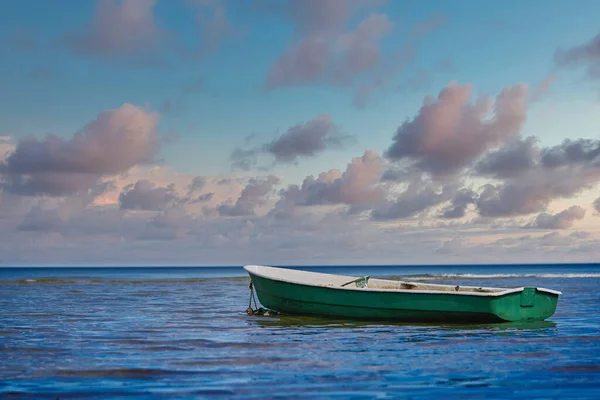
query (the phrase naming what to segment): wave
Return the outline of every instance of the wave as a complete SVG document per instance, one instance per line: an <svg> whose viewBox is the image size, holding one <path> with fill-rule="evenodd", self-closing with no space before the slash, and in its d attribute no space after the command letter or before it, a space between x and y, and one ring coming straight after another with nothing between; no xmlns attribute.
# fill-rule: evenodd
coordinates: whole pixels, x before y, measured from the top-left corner
<svg viewBox="0 0 600 400"><path fill-rule="evenodd" d="M31 285L48 284L63 284L67 285L90 284L114 284L133 285L156 284L191 284L217 280L236 281L234 280L249 281L249 276L219 277L211 277L177 278L122 278L118 279L112 278L88 277L51 278L47 277L41 278L0 279L0 285L5 284ZM463 273L419 274L382 274L377 276L386 279L411 280L419 281L438 280L447 280L492 279L530 278L543 279L567 279L600 278L600 273L583 272L579 273L505 273L487 274Z"/></svg>
<svg viewBox="0 0 600 400"><path fill-rule="evenodd" d="M497 274L483 274L461 273L450 273L446 274L435 274L413 275L407 276L404 278L409 278L415 280L430 280L453 279L498 279L521 278L546 278L551 279L562 278L566 279L581 278L600 278L600 273L519 273Z"/></svg>
<svg viewBox="0 0 600 400"><path fill-rule="evenodd" d="M46 278L8 279L0 280L0 284L17 284L24 285L47 284L68 284L72 285L77 284L130 284L134 285L141 284L171 284L194 283L200 283L205 281L218 279L237 280L247 280L250 278L244 277L214 277L192 278L159 278L133 279L95 278L78 278Z"/></svg>

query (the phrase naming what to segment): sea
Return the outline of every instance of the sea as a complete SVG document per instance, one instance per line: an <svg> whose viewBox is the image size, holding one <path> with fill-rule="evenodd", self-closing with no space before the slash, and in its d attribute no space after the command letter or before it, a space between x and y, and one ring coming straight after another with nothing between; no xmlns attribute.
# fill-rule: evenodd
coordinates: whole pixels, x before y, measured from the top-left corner
<svg viewBox="0 0 600 400"><path fill-rule="evenodd" d="M544 322L481 324L424 324L383 321L359 321L285 315L250 316L246 312L250 297L248 274L240 267L0 267L0 398L13 399L150 399L154 398L211 399L325 398L404 399L600 399L600 264L561 264L557 265L463 265L287 267L291 268L358 276L382 277L449 284L505 287L538 286L562 291L555 314Z"/></svg>

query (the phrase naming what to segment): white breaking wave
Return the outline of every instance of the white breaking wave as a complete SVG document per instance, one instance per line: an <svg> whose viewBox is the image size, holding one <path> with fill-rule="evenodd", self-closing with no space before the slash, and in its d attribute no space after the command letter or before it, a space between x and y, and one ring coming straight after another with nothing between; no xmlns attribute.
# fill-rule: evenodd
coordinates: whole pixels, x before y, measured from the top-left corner
<svg viewBox="0 0 600 400"><path fill-rule="evenodd" d="M515 274L517 273L509 274L485 274L455 273L453 274L437 274L419 275L411 276L410 279L426 280L449 279L493 279L516 278L592 278L600 278L600 273L533 273Z"/></svg>

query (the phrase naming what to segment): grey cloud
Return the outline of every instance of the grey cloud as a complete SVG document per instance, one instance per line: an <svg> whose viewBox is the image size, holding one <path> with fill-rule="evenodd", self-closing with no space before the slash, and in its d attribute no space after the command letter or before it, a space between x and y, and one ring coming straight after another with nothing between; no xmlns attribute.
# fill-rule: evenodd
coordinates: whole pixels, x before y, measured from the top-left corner
<svg viewBox="0 0 600 400"><path fill-rule="evenodd" d="M20 140L14 151L0 163L0 185L5 190L24 195L40 195L61 196L85 191L94 186L100 177L125 172L133 166L153 163L159 147L156 130L159 118L156 114L150 113L126 103L122 108L100 112L96 119L87 125L70 139L64 139L50 134L44 139L29 138Z"/></svg>
<svg viewBox="0 0 600 400"><path fill-rule="evenodd" d="M505 217L542 212L553 199L570 198L583 190L593 188L600 180L600 141L587 139L567 140L558 145L539 149L534 146L535 139L529 138L525 140L516 139L497 151L489 154L475 167L475 172L504 180L498 185L486 184L476 203L480 215L488 217Z"/></svg>
<svg viewBox="0 0 600 400"><path fill-rule="evenodd" d="M578 45L568 49L558 49L555 53L554 58L557 65L564 68L570 68L585 67L588 77L594 79L600 79L600 34L598 34L584 44Z"/></svg>
<svg viewBox="0 0 600 400"><path fill-rule="evenodd" d="M600 213L600 197L594 201L593 205L596 211Z"/></svg>
<svg viewBox="0 0 600 400"><path fill-rule="evenodd" d="M274 186L280 182L279 178L275 176L269 176L268 178L263 180L252 178L242 191L239 198L232 204L227 204L227 203L219 205L217 209L221 216L250 216L255 214L256 208L265 204L266 202L266 198L272 191Z"/></svg>
<svg viewBox="0 0 600 400"><path fill-rule="evenodd" d="M504 217L529 214L544 211L552 199L569 198L586 189L592 188L600 179L600 168L572 167L566 167L561 169L537 168L516 179L509 180L502 184L496 185L486 184L477 201L477 205L480 215L490 217Z"/></svg>
<svg viewBox="0 0 600 400"><path fill-rule="evenodd" d="M192 195L194 193L202 190L206 184L206 178L201 176L197 176L193 178L191 183L189 184L187 188L188 192L188 196Z"/></svg>
<svg viewBox="0 0 600 400"><path fill-rule="evenodd" d="M375 204L381 201L385 193L383 189L378 186L383 170L383 164L381 159L375 151L369 150L364 153L362 157L356 157L348 164L345 173L338 170L331 170L325 173L321 173L316 179L312 176L305 178L301 186L291 185L280 192L281 198L272 213L284 216L293 213L296 207L303 206L328 205L342 204L354 206Z"/></svg>
<svg viewBox="0 0 600 400"><path fill-rule="evenodd" d="M443 210L439 218L450 219L456 219L461 218L465 216L467 207L471 204L475 204L477 200L477 194L473 190L469 189L462 189L457 192L452 200L450 205Z"/></svg>
<svg viewBox="0 0 600 400"><path fill-rule="evenodd" d="M409 184L405 191L400 194L395 200L372 210L371 215L371 219L377 221L382 221L409 218L427 210L450 199L455 189L451 186L441 188L437 188L433 184L417 181Z"/></svg>
<svg viewBox="0 0 600 400"><path fill-rule="evenodd" d="M95 13L83 29L68 32L62 36L62 43L75 53L88 56L112 57L116 56L156 61L157 51L164 43L166 39L166 33L157 26L154 17L154 8L157 2L156 0L125 0L120 3L113 0L99 0L96 4Z"/></svg>
<svg viewBox="0 0 600 400"><path fill-rule="evenodd" d="M377 41L391 32L392 25L385 14L372 14L363 19L353 30L344 32L346 23L360 9L370 9L382 3L376 0L308 0L289 3L288 15L295 26L294 42L272 64L266 80L266 88L270 90L278 87L311 83L321 80L332 84L351 83L356 75L370 69L380 63L380 52Z"/></svg>
<svg viewBox="0 0 600 400"><path fill-rule="evenodd" d="M34 206L28 213L18 227L19 230L24 231L54 231L59 229L64 222L55 209L46 210L39 206Z"/></svg>
<svg viewBox="0 0 600 400"><path fill-rule="evenodd" d="M488 99L480 98L474 104L470 104L471 86L451 83L440 92L437 98L426 97L418 114L411 120L405 121L395 133L392 144L384 154L393 161L410 160L415 161L415 166L436 176L453 174L468 165L492 147L503 143L518 134L526 118L527 108L527 87L522 84L503 89L494 102ZM492 109L495 115L491 120L485 117Z"/></svg>
<svg viewBox="0 0 600 400"><path fill-rule="evenodd" d="M537 141L535 137L529 137L524 139L517 137L498 150L486 154L485 157L474 166L474 172L480 175L493 177L497 179L501 179L514 177L526 172L534 167L539 156L539 150L536 145Z"/></svg>
<svg viewBox="0 0 600 400"><path fill-rule="evenodd" d="M541 162L543 166L553 168L576 164L592 164L597 167L600 167L600 140L584 139L571 140L566 138L561 144L553 147L543 149L541 153Z"/></svg>
<svg viewBox="0 0 600 400"><path fill-rule="evenodd" d="M526 226L530 228L549 229L567 229L571 227L575 221L583 219L586 213L584 208L577 206L572 206L556 214L540 213L532 223Z"/></svg>
<svg viewBox="0 0 600 400"><path fill-rule="evenodd" d="M298 124L289 128L285 133L276 139L263 145L251 149L235 148L230 158L233 162L232 167L247 170L257 165L259 154L267 154L272 155L277 163L295 163L300 157L313 157L326 150L332 148L341 148L353 138L353 136L342 134L339 128L331 119L328 115L323 114L308 122Z"/></svg>
<svg viewBox="0 0 600 400"><path fill-rule="evenodd" d="M147 180L139 180L134 184L126 186L119 196L119 204L121 209L126 210L135 210L158 211L164 210L171 205L181 202L175 190L173 183L167 187L157 187L151 182Z"/></svg>

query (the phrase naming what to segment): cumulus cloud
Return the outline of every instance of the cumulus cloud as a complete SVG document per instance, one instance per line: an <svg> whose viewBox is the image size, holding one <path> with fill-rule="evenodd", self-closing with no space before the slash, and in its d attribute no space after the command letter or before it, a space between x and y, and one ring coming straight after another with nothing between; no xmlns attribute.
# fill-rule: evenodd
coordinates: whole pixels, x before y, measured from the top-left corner
<svg viewBox="0 0 600 400"><path fill-rule="evenodd" d="M57 196L73 194L82 191L86 191L96 185L101 176L118 174L125 172L134 166L153 163L159 149L157 135L158 115L125 103L120 109L103 111L91 122L69 139L64 139L54 135L48 135L45 139L29 138L19 140L15 149L0 164L1 187L5 190L24 195L44 195Z"/></svg>
<svg viewBox="0 0 600 400"><path fill-rule="evenodd" d="M184 3L191 12L196 22L195 28L199 31L197 39L191 48L180 40L171 32L159 26L154 14L158 0L98 0L93 15L83 27L66 32L60 39L66 48L79 55L104 59L123 60L149 65L162 66L169 62L168 57L172 55L188 58L201 58L215 51L227 35L235 31L234 27L229 20L224 0L188 0Z"/></svg>
<svg viewBox="0 0 600 400"><path fill-rule="evenodd" d="M452 199L450 204L444 209L440 215L440 218L447 219L456 219L461 218L465 216L467 207L471 204L475 204L477 199L477 194L472 190L468 188L464 188L459 190Z"/></svg>
<svg viewBox="0 0 600 400"><path fill-rule="evenodd" d="M382 200L385 192L378 184L383 171L383 161L374 150L368 150L360 157L355 157L347 166L344 172L334 169L320 174L316 179L312 176L305 178L301 186L291 185L280 193L281 198L272 212L276 215L282 216L293 214L296 207L321 205L336 205L341 204L354 206L363 205L372 205Z"/></svg>
<svg viewBox="0 0 600 400"><path fill-rule="evenodd" d="M477 201L477 205L480 215L490 217L524 215L544 211L552 199L567 199L595 186L600 180L600 141L583 139L573 140L568 139L557 145L536 150L532 147L533 139L529 139L529 144L525 141L517 141L506 145L506 147L488 155L478 166L479 171L500 178L505 178L501 184L485 184ZM514 167L508 166L513 161Z"/></svg>
<svg viewBox="0 0 600 400"><path fill-rule="evenodd" d="M452 174L458 172L493 147L501 144L518 135L527 115L527 86L521 83L504 89L496 97L495 101L481 97L473 104L469 103L472 90L471 85L459 85L453 82L439 92L438 98L427 96L417 116L404 122L397 130L393 138L393 142L385 154L390 160L397 161L409 160L414 162L416 167L437 176ZM489 118L489 112L493 112L493 117Z"/></svg>
<svg viewBox="0 0 600 400"><path fill-rule="evenodd" d="M119 204L121 209L126 210L134 210L157 211L164 210L171 205L181 201L175 190L173 183L167 187L156 187L155 184L147 180L139 180L133 185L128 185L119 196Z"/></svg>
<svg viewBox="0 0 600 400"><path fill-rule="evenodd" d="M117 56L146 55L153 53L161 46L161 42L165 39L165 33L156 24L153 13L157 0L124 0L120 2L113 0L98 0L94 14L83 29L66 33L63 37L63 42L74 52L85 55L110 57Z"/></svg>
<svg viewBox="0 0 600 400"><path fill-rule="evenodd" d="M218 206L217 209L221 216L247 216L254 215L257 208L266 204L267 198L272 191L275 185L279 184L280 180L281 179L272 175L264 179L251 179L247 186L243 189L238 199L233 203L225 203Z"/></svg>
<svg viewBox="0 0 600 400"><path fill-rule="evenodd" d="M574 68L585 67L587 76L592 79L600 79L600 34L598 34L585 43L566 49L558 49L555 53L554 58L557 65L566 68Z"/></svg>
<svg viewBox="0 0 600 400"><path fill-rule="evenodd" d="M295 163L300 157L314 157L328 149L333 148L341 148L353 138L351 135L343 134L340 129L331 119L327 114L323 114L305 123L300 123L291 127L283 134L279 137L267 143L250 149L238 148L234 149L230 158L233 162L233 167L247 170L257 165L259 154L268 154L274 157L276 163Z"/></svg>
<svg viewBox="0 0 600 400"><path fill-rule="evenodd" d="M600 140L584 139L570 140L572 139L566 139L559 145L543 149L541 155L541 162L543 166L553 168L562 167L570 165L591 165L589 166L600 168Z"/></svg>
<svg viewBox="0 0 600 400"><path fill-rule="evenodd" d="M285 86L313 83L323 79L331 83L351 83L358 74L374 67L380 62L379 40L391 32L393 25L385 14L373 13L367 16L352 31L345 31L345 23L359 10L379 5L380 1L366 0L308 0L299 2L290 2L288 12L295 29L294 41L273 63L267 76L266 87L270 89Z"/></svg>
<svg viewBox="0 0 600 400"><path fill-rule="evenodd" d="M382 221L402 219L412 217L433 207L451 199L456 189L453 185L449 185L441 187L430 182L424 182L420 180L411 182L403 192L393 200L387 202L383 205L373 209L371 213L371 219L378 221Z"/></svg>
<svg viewBox="0 0 600 400"><path fill-rule="evenodd" d="M583 219L586 213L585 209L579 206L572 206L556 214L540 213L532 223L527 226L531 228L548 229L566 229L571 228L575 221Z"/></svg>
<svg viewBox="0 0 600 400"><path fill-rule="evenodd" d="M475 173L480 175L489 176L498 179L510 178L521 174L533 168L539 155L539 149L536 145L538 140L534 137L528 137L524 139L517 137L498 150L487 153L484 158L477 163L474 168Z"/></svg>

